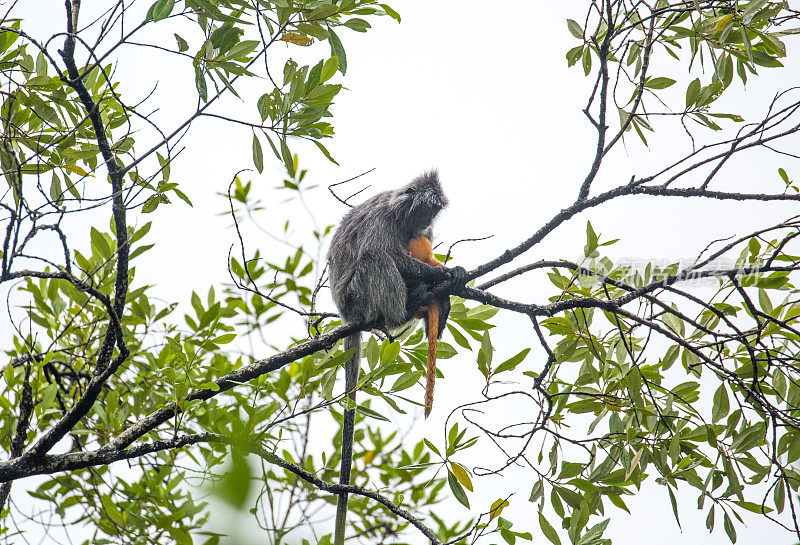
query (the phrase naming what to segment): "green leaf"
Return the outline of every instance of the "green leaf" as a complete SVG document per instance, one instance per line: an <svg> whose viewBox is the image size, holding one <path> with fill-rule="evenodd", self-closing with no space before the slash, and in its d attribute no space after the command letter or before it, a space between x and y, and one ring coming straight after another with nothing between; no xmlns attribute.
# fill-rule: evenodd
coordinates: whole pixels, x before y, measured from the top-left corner
<svg viewBox="0 0 800 545"><path fill-rule="evenodd" d="M399 23L401 22L401 18L399 14L389 6L386 4L379 4L381 7L388 15Z"/></svg>
<svg viewBox="0 0 800 545"><path fill-rule="evenodd" d="M580 463L568 462L562 462L561 472L558 477L560 479L568 479L576 476L580 474L586 466Z"/></svg>
<svg viewBox="0 0 800 545"><path fill-rule="evenodd" d="M729 405L729 400L725 384L721 384L714 395L712 410L712 421L715 423L728 414L730 408Z"/></svg>
<svg viewBox="0 0 800 545"><path fill-rule="evenodd" d="M470 507L468 498L464 490L453 473L448 470L448 483L451 490L456 499L463 505L468 508Z"/></svg>
<svg viewBox="0 0 800 545"><path fill-rule="evenodd" d="M606 497L617 507L629 513L630 515L630 511L628 507L619 495L610 494Z"/></svg>
<svg viewBox="0 0 800 545"><path fill-rule="evenodd" d="M294 161L291 153L286 142L286 138L280 138L281 157L288 172L290 176L294 177L295 173Z"/></svg>
<svg viewBox="0 0 800 545"><path fill-rule="evenodd" d="M686 109L695 104L699 96L700 90L702 86L698 77L691 82L687 88L686 95Z"/></svg>
<svg viewBox="0 0 800 545"><path fill-rule="evenodd" d="M353 356L356 350L354 347L349 350L343 350L338 354L327 361L320 364L319 369L328 369L339 366L350 360Z"/></svg>
<svg viewBox="0 0 800 545"><path fill-rule="evenodd" d="M481 342L481 347L478 353L477 360L479 371L486 377L490 376L491 367L491 363L493 355L493 349L488 331L486 331L482 337Z"/></svg>
<svg viewBox="0 0 800 545"><path fill-rule="evenodd" d="M176 32L174 35L176 39L176 41L178 45L179 52L184 52L188 50L189 46L185 39L184 39L179 35Z"/></svg>
<svg viewBox="0 0 800 545"><path fill-rule="evenodd" d="M391 362L395 361L400 352L401 347L399 342L395 341L385 346L381 354L380 361L380 365L385 365Z"/></svg>
<svg viewBox="0 0 800 545"><path fill-rule="evenodd" d="M731 449L735 452L745 452L758 445L764 443L766 429L761 422L752 426L746 428L736 435L734 439L731 443Z"/></svg>
<svg viewBox="0 0 800 545"><path fill-rule="evenodd" d="M43 391L42 395L42 399L38 406L41 411L44 412L51 406L56 397L57 391L57 386L54 382L46 386Z"/></svg>
<svg viewBox="0 0 800 545"><path fill-rule="evenodd" d="M338 166L339 165L337 161L335 160L327 149L323 144L316 140L312 140L312 141L319 149L328 160Z"/></svg>
<svg viewBox="0 0 800 545"><path fill-rule="evenodd" d="M541 529L545 536L549 541L555 545L561 545L560 539L556 531L552 525L548 522L541 512L538 513L539 519L539 524Z"/></svg>
<svg viewBox="0 0 800 545"><path fill-rule="evenodd" d="M729 516L726 512L724 515L723 523L725 531L729 538L732 543L735 543L737 538L735 529Z"/></svg>
<svg viewBox="0 0 800 545"><path fill-rule="evenodd" d="M229 59L242 59L246 57L256 49L260 44L262 43L256 40L245 40L235 44L228 52L226 56Z"/></svg>
<svg viewBox="0 0 800 545"><path fill-rule="evenodd" d="M784 65L782 63L772 56L760 50L753 49L752 53L753 57L753 62L759 66L770 67L781 67Z"/></svg>
<svg viewBox="0 0 800 545"><path fill-rule="evenodd" d="M568 51L566 55L566 59L568 63L568 66L572 66L578 62L581 58L583 51L584 46L580 45L573 48Z"/></svg>
<svg viewBox="0 0 800 545"><path fill-rule="evenodd" d="M147 20L156 21L164 19L170 15L175 5L175 0L159 0L153 4L148 11Z"/></svg>
<svg viewBox="0 0 800 545"><path fill-rule="evenodd" d="M390 391L393 392L398 392L406 389L416 385L419 380L423 374L426 374L422 371L409 371L409 372L402 374L397 380L392 387Z"/></svg>
<svg viewBox="0 0 800 545"><path fill-rule="evenodd" d="M674 494L671 488L669 487L667 488L671 504L675 519L678 525L679 529L681 529L681 524L679 519L677 502Z"/></svg>
<svg viewBox="0 0 800 545"><path fill-rule="evenodd" d="M743 22L746 24L750 23L754 15L763 7L767 4L767 0L750 0L746 6L742 15ZM735 537L731 540L735 542Z"/></svg>
<svg viewBox="0 0 800 545"><path fill-rule="evenodd" d="M343 75L346 73L347 63L345 51L340 39L332 29L328 28L329 36L328 40L331 46L332 56L336 56L338 59L338 69Z"/></svg>
<svg viewBox="0 0 800 545"><path fill-rule="evenodd" d="M567 19L568 30L574 37L578 39L583 40L583 30L579 24L575 21L571 19Z"/></svg>
<svg viewBox="0 0 800 545"><path fill-rule="evenodd" d="M37 57L35 65L35 69L38 76L46 76L48 68L48 63L47 59L44 54L40 52Z"/></svg>
<svg viewBox="0 0 800 545"><path fill-rule="evenodd" d="M114 523L124 526L125 522L123 514L109 494L103 494L100 499L104 509L104 511Z"/></svg>
<svg viewBox="0 0 800 545"><path fill-rule="evenodd" d="M771 302L765 290L760 288L758 291L758 297L759 303L762 309L765 313L770 314L773 312L773 307Z"/></svg>
<svg viewBox="0 0 800 545"><path fill-rule="evenodd" d="M226 24L214 31L209 38L214 48L218 49L220 53L227 53L237 44L242 33L241 29L234 27L230 24Z"/></svg>
<svg viewBox="0 0 800 545"><path fill-rule="evenodd" d="M780 479L777 484L774 491L773 495L773 499L778 513L781 513L783 511L785 503L785 488L783 479Z"/></svg>
<svg viewBox="0 0 800 545"><path fill-rule="evenodd" d="M285 62L283 71L284 79L284 85L287 85L291 81L293 77L296 72L298 65L294 60L290 59Z"/></svg>
<svg viewBox="0 0 800 545"><path fill-rule="evenodd" d="M583 50L582 61L582 65L585 75L588 76L591 71L592 60L591 57L591 49L587 48Z"/></svg>
<svg viewBox="0 0 800 545"><path fill-rule="evenodd" d="M156 195L149 198L144 204L142 208L142 213L150 213L154 211L158 206L161 202L161 195Z"/></svg>
<svg viewBox="0 0 800 545"><path fill-rule="evenodd" d="M468 341L452 324L448 323L447 328L453 336L453 337L457 344L471 351L471 347Z"/></svg>
<svg viewBox="0 0 800 545"><path fill-rule="evenodd" d="M779 57L784 57L786 54L786 48L784 43L780 40L772 35L765 33L757 33L762 39L765 46Z"/></svg>
<svg viewBox="0 0 800 545"><path fill-rule="evenodd" d="M52 175L52 179L49 193L52 201L59 205L63 202L64 196L59 177L58 177L56 172L54 171Z"/></svg>
<svg viewBox="0 0 800 545"><path fill-rule="evenodd" d="M526 348L514 356L510 358L502 363L495 369L493 374L497 374L505 371L509 371L514 369L518 364L522 362L530 351L530 348Z"/></svg>
<svg viewBox="0 0 800 545"><path fill-rule="evenodd" d="M426 446L428 446L429 449L436 454L436 455L441 456L441 455L437 447L427 439L423 438L423 441Z"/></svg>
<svg viewBox="0 0 800 545"><path fill-rule="evenodd" d="M386 417L379 413L363 405L358 405L356 408L357 411L366 416L380 421L385 421L389 422L390 420Z"/></svg>
<svg viewBox="0 0 800 545"><path fill-rule="evenodd" d="M380 348L375 338L371 336L367 342L364 349L364 353L370 366L374 366L379 360L379 354Z"/></svg>
<svg viewBox="0 0 800 545"><path fill-rule="evenodd" d="M346 21L343 25L357 32L366 32L371 26L367 21L359 18L353 18Z"/></svg>
<svg viewBox="0 0 800 545"><path fill-rule="evenodd" d="M773 509L764 505L759 504L754 502L734 500L734 503L740 507L754 513L759 514L769 513L773 511Z"/></svg>
<svg viewBox="0 0 800 545"><path fill-rule="evenodd" d="M263 162L263 151L257 136L253 133L253 142L252 146L253 160L255 166L259 173L262 173L264 165Z"/></svg>
<svg viewBox="0 0 800 545"><path fill-rule="evenodd" d="M324 19L334 14L339 10L339 6L332 4L323 4L315 9L307 18L309 20L313 20Z"/></svg>
<svg viewBox="0 0 800 545"><path fill-rule="evenodd" d="M320 78L322 67L322 61L318 62L309 72L305 87L307 93L312 90L320 83Z"/></svg>
<svg viewBox="0 0 800 545"><path fill-rule="evenodd" d="M185 202L191 207L193 207L193 204L186 194L184 193L176 187L176 188L171 189L179 198Z"/></svg>
<svg viewBox="0 0 800 545"><path fill-rule="evenodd" d="M742 501L744 501L742 492L743 488L733 465L728 458L723 458L723 464L729 484L726 494L732 491Z"/></svg>
<svg viewBox="0 0 800 545"><path fill-rule="evenodd" d="M207 88L205 78L202 69L199 65L195 65L195 82L196 88L202 101L205 102L207 101Z"/></svg>
<svg viewBox="0 0 800 545"><path fill-rule="evenodd" d="M675 80L669 78L663 77L655 77L647 80L644 85L645 87L653 89L663 89L672 86L675 82Z"/></svg>
<svg viewBox="0 0 800 545"><path fill-rule="evenodd" d="M598 237L593 228L590 222L591 221L587 221L586 230L587 242L584 249L584 255L587 257L597 257Z"/></svg>
<svg viewBox="0 0 800 545"><path fill-rule="evenodd" d="M586 531L577 542L577 545L587 545L596 543L597 541L602 535L609 523L610 519L607 519L593 526Z"/></svg>
<svg viewBox="0 0 800 545"><path fill-rule="evenodd" d="M170 526L167 530L170 535L177 545L193 545L193 539L190 533L185 529L179 526Z"/></svg>
<svg viewBox="0 0 800 545"><path fill-rule="evenodd" d="M318 23L298 23L296 26L298 30L321 41L328 39L328 32Z"/></svg>
<svg viewBox="0 0 800 545"><path fill-rule="evenodd" d="M331 78L336 73L339 64L338 57L334 55L325 62L322 68L320 76L320 83L323 83Z"/></svg>
<svg viewBox="0 0 800 545"><path fill-rule="evenodd" d="M217 337L211 341L215 344L226 344L232 341L236 338L236 334L232 333L227 333L229 334L224 334Z"/></svg>

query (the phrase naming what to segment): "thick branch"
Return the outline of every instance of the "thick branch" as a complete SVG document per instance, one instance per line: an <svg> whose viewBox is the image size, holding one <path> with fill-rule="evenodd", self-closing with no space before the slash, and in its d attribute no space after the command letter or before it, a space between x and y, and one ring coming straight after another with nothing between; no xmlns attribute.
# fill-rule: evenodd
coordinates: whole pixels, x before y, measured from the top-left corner
<svg viewBox="0 0 800 545"><path fill-rule="evenodd" d="M67 33L63 50L59 52L67 68L68 77L63 80L77 93L82 104L90 118L98 146L108 170L112 188L112 211L117 243L117 255L113 310L117 317L122 315L128 288L129 245L127 235L126 210L122 193L123 185L123 173L111 149L99 109L80 76L74 57L80 2L66 0L68 18ZM105 382L127 358L128 352L123 340L119 323L109 314L110 322L97 358L97 367L94 375L82 396L68 412L53 427L43 434L39 441L20 459L36 458L46 453L88 413L96 400ZM115 344L118 350L118 356L111 360Z"/></svg>

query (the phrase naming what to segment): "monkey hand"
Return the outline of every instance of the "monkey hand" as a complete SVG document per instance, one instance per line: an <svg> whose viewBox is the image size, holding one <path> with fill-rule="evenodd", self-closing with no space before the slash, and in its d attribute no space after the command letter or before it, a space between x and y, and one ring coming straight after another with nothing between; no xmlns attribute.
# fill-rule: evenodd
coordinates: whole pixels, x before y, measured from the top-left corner
<svg viewBox="0 0 800 545"><path fill-rule="evenodd" d="M431 302L434 297L433 293L430 289L431 285L422 282L407 294L406 309L409 321L418 310Z"/></svg>
<svg viewBox="0 0 800 545"><path fill-rule="evenodd" d="M447 282L453 287L458 289L463 288L467 281L467 272L463 267L459 266L455 266L447 270Z"/></svg>

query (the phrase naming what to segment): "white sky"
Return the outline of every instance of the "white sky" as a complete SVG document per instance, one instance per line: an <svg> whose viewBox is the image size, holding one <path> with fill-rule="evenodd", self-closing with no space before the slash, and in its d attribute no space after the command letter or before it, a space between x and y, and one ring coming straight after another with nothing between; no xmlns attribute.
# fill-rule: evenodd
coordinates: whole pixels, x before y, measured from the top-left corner
<svg viewBox="0 0 800 545"><path fill-rule="evenodd" d="M299 146L301 167L310 169L309 179L324 189L308 202L320 224L335 223L346 210L323 187L375 167L376 171L362 179L373 186L364 194L397 187L428 167L437 166L451 205L438 222L438 233L446 245L458 239L494 235L489 241L459 245L455 259L469 270L528 237L550 217L573 200L594 155L594 132L582 113L592 82L576 67L568 70L564 53L577 43L566 29L566 17L583 20L586 2L554 2L434 0L391 4L403 15L400 26L387 18L366 35L341 31L348 58L348 73L333 111L337 135L327 145L342 167L330 164L311 146ZM156 220L148 239L159 244L137 263L137 282L158 284L155 293L170 301L186 301L192 290L227 280L226 255L234 238L223 216L225 202L214 194L225 191L232 176L241 168L252 168L250 130L230 129L211 121L200 121L184 141L187 149L172 168L172 177L196 204L192 209L180 203L149 218L132 216L134 221ZM791 206L675 201L665 204L654 199L628 198L584 215L557 230L545 243L514 263L520 265L544 258L579 258L585 239L585 220L590 218L598 233L623 240L609 250L611 255L672 260L694 255L709 241L792 215ZM729 543L718 515L717 530L710 536L704 528L705 513L694 510L697 494L686 486L679 496L683 533L676 526L665 490L649 487L629 502L633 515L614 511L607 535L618 544L651 544ZM120 68L120 74L136 73L140 86L125 82L123 89L132 103L160 81L152 106L160 108L159 118L166 129L191 108L196 97L190 67L151 65L152 58L139 49ZM606 186L657 170L666 158L689 149L688 139L661 123L648 151L631 134L609 159L598 182ZM416 423L411 436L440 437L443 418L470 388L481 389L472 356L441 362L446 378L437 383L437 406L430 421ZM759 114L776 89L795 85L800 63L790 58L782 71L761 69L762 77L749 81L746 95L737 79L716 110ZM476 479L477 491L487 494L487 501L516 492L506 513L518 530L537 532L534 505L527 502L532 475L501 480ZM780 190L776 169L789 164L757 155L722 171L718 185L727 180ZM282 170L265 147L266 172L251 177L267 209L268 225L281 226L288 210L272 189L282 181ZM494 340L497 362L534 342L528 324L500 312ZM795 542L783 529L756 517L746 517L748 528L738 527L739 542ZM34 16L36 29L63 25L62 0L22 1L21 10ZM544 283L524 281L496 290L524 301L544 301ZM686 84L696 76L681 78L676 64L665 64L663 74L679 80L674 93L663 93L681 108ZM283 249L252 234L247 245L261 247L264 254ZM315 54L292 46L278 46L291 55ZM235 111L239 105L228 99L216 113ZM544 360L529 356L527 365L537 369ZM280 345L279 333L269 332L273 341ZM24 485L19 483L13 489L19 498ZM84 9L100 4L84 1Z"/></svg>

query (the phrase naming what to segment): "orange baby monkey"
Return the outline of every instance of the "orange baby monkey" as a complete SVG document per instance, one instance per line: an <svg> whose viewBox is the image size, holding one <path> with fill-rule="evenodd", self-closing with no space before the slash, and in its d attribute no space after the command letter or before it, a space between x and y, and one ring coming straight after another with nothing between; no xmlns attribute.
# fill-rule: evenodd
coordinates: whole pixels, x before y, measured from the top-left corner
<svg viewBox="0 0 800 545"><path fill-rule="evenodd" d="M432 407L436 370L436 359L437 341L440 334L440 303L434 299L428 306L422 307L414 314L416 318L425 320L428 337L428 345L426 375L425 407L424 414L427 419L431 411ZM431 242L425 236L418 236L410 240L407 250L410 256L431 266L438 267L443 265L434 258Z"/></svg>

